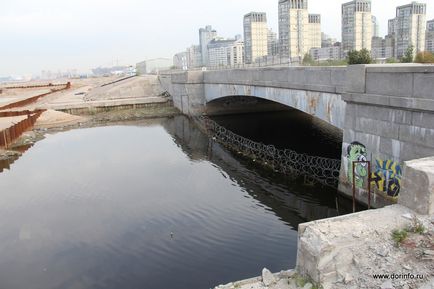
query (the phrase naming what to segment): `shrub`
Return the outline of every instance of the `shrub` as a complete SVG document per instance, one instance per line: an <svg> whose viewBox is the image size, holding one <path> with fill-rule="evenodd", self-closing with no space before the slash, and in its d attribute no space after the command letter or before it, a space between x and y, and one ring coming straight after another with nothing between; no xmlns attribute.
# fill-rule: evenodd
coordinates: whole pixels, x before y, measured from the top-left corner
<svg viewBox="0 0 434 289"><path fill-rule="evenodd" d="M422 51L424 52L419 52L416 56L415 62L418 63L434 63L434 54L430 52L426 51Z"/></svg>

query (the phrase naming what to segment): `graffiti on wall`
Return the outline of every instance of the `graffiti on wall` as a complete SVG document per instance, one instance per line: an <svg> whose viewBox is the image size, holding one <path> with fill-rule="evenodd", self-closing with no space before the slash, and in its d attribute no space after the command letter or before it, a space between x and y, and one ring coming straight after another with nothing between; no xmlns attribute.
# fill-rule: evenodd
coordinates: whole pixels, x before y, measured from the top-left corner
<svg viewBox="0 0 434 289"><path fill-rule="evenodd" d="M402 170L400 164L394 161L390 160L382 160L376 159L376 166L375 171L371 177L371 183L376 186L378 190L385 193L391 197L398 197L400 191L401 185Z"/></svg>
<svg viewBox="0 0 434 289"><path fill-rule="evenodd" d="M347 169L348 179L351 184L353 181L353 161L367 161L367 151L365 145L358 142L352 142L347 148L347 155L348 165ZM355 178L354 176L355 186L358 188L366 188L367 179L368 173L367 163L356 163L354 171Z"/></svg>
<svg viewBox="0 0 434 289"><path fill-rule="evenodd" d="M373 172L370 177L370 185L376 188L380 192L382 192L388 196L395 198L399 196L401 186L402 168L400 164L392 160L388 160L376 159ZM361 143L356 141L348 145L347 150L347 174L348 180L352 185L353 181L353 161L367 161L367 151L366 146ZM354 173L355 187L363 189L367 189L369 180L368 179L368 163L356 163L355 166Z"/></svg>

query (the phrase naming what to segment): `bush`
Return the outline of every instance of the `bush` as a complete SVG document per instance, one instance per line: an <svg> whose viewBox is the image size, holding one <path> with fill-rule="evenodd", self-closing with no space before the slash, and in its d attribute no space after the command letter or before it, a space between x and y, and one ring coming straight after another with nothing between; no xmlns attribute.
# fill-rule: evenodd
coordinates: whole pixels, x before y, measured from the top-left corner
<svg viewBox="0 0 434 289"><path fill-rule="evenodd" d="M304 65L313 65L315 62L311 55L308 53L307 52L304 56L302 63Z"/></svg>
<svg viewBox="0 0 434 289"><path fill-rule="evenodd" d="M404 56L401 58L401 62L404 63L412 63L414 59L413 60L414 48L413 46L409 46L406 51Z"/></svg>
<svg viewBox="0 0 434 289"><path fill-rule="evenodd" d="M359 51L355 50L349 51L348 56L348 64L352 65L357 64L369 64L373 62L369 50L365 49L363 49Z"/></svg>
<svg viewBox="0 0 434 289"><path fill-rule="evenodd" d="M422 51L424 52L419 52L416 56L415 62L418 63L434 63L434 54L430 52L426 51Z"/></svg>

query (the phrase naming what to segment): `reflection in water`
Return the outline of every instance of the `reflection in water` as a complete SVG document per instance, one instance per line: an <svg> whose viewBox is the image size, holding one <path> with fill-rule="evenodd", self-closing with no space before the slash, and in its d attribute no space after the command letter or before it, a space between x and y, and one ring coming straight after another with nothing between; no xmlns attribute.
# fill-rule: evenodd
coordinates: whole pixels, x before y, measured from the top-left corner
<svg viewBox="0 0 434 289"><path fill-rule="evenodd" d="M154 288L209 288L214 285L257 275L264 266L274 271L291 268L295 265L297 235L295 230L300 222L336 215L335 194L325 189L263 171L209 140L186 118L181 116L156 122L75 130L52 135L41 141L14 163L11 169L0 174L0 280L1 288Z"/></svg>
<svg viewBox="0 0 434 289"><path fill-rule="evenodd" d="M226 128L237 134L252 140L266 144L272 144L280 149L290 149L313 156L318 156L335 159L340 159L341 155L342 143L343 134L341 130L321 120L303 112L293 109L289 109L284 111L265 113L256 113L237 115L213 116L212 119Z"/></svg>

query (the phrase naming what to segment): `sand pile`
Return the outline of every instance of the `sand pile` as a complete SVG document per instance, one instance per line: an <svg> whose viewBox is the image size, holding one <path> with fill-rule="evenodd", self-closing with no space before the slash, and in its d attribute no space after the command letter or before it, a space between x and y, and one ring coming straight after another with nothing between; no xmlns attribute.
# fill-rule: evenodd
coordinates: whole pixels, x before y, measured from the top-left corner
<svg viewBox="0 0 434 289"><path fill-rule="evenodd" d="M40 116L36 122L34 127L37 128L50 128L59 127L81 123L87 121L87 117L78 116L65 113L53 110L47 110Z"/></svg>

